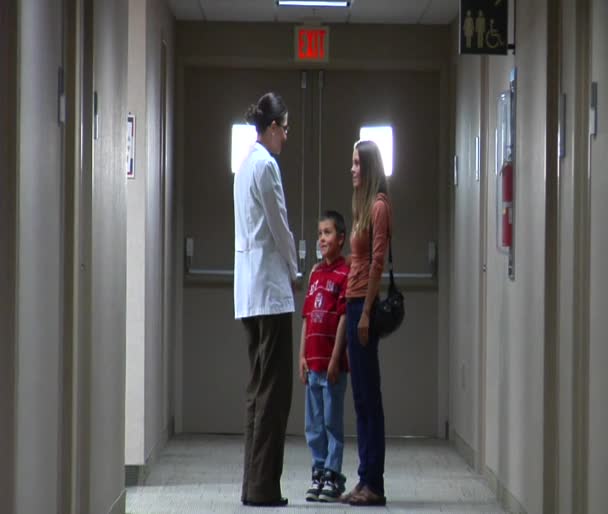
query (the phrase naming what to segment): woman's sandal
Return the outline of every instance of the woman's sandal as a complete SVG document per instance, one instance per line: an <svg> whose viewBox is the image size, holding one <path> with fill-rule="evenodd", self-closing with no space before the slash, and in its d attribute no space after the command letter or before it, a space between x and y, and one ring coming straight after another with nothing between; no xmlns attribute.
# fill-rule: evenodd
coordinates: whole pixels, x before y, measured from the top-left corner
<svg viewBox="0 0 608 514"><path fill-rule="evenodd" d="M352 495L348 502L349 505L354 506L386 506L386 497L375 493L369 488L369 487L365 486L357 492Z"/></svg>
<svg viewBox="0 0 608 514"><path fill-rule="evenodd" d="M355 486L351 491L347 493L342 495L339 500L342 503L348 504L353 497L361 491L364 486L359 482Z"/></svg>

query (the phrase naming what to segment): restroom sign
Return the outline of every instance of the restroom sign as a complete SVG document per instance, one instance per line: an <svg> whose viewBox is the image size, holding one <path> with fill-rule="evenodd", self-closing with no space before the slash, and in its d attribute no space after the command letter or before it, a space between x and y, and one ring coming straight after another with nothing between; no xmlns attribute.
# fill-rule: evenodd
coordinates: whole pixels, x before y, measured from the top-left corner
<svg viewBox="0 0 608 514"><path fill-rule="evenodd" d="M326 63L329 59L329 28L318 26L309 27L301 26L295 26L295 62L317 62Z"/></svg>
<svg viewBox="0 0 608 514"><path fill-rule="evenodd" d="M460 5L460 54L477 54L506 55L508 48L508 0L461 0Z"/></svg>

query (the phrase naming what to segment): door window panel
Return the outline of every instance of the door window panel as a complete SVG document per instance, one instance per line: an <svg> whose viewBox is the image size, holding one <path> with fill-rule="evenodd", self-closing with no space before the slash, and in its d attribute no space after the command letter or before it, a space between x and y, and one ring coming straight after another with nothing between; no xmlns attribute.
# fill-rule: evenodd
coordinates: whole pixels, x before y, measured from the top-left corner
<svg viewBox="0 0 608 514"><path fill-rule="evenodd" d="M249 150L256 140L257 136L255 126L247 124L232 124L231 147L231 169L233 174L237 172L248 153Z"/></svg>
<svg viewBox="0 0 608 514"><path fill-rule="evenodd" d="M393 131L392 126L364 126L360 128L360 140L370 140L374 142L378 145L381 154L384 170L386 176L391 176L393 171Z"/></svg>

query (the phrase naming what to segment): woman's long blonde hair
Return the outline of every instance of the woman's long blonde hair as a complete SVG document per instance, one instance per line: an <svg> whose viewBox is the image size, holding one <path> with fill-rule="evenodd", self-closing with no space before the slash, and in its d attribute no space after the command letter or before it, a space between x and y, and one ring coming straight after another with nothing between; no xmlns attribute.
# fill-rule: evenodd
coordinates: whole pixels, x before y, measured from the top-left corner
<svg viewBox="0 0 608 514"><path fill-rule="evenodd" d="M362 232L370 228L371 222L371 215L372 207L378 193L383 193L387 194L387 183L384 171L382 159L378 146L375 142L367 140L360 140L355 143L354 149L358 151L360 166L360 186L354 189L352 199L353 227L353 233Z"/></svg>

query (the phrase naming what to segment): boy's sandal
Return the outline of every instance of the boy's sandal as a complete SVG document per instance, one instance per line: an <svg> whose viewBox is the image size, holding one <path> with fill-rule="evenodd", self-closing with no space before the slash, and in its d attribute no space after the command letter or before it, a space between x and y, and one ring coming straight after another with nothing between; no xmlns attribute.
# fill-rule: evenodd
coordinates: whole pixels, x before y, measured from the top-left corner
<svg viewBox="0 0 608 514"><path fill-rule="evenodd" d="M386 497L375 493L365 485L361 490L354 494L348 501L349 505L354 506L386 506Z"/></svg>

